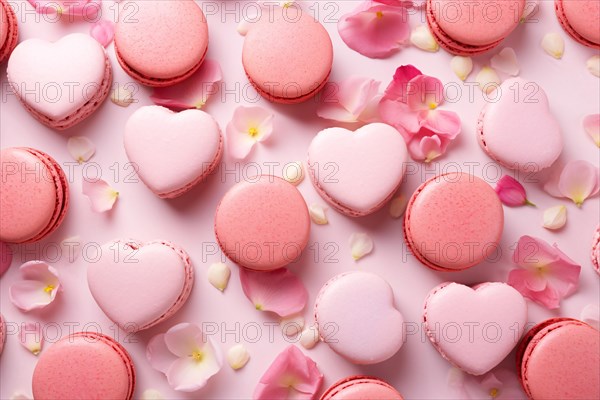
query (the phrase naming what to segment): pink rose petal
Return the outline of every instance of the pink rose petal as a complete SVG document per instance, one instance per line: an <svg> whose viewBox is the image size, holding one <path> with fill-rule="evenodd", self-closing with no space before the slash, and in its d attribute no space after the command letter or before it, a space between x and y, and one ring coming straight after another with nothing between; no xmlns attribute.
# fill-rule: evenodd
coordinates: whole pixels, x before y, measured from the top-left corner
<svg viewBox="0 0 600 400"><path fill-rule="evenodd" d="M322 384L323 376L318 369L316 364L313 360L306 356L296 346L290 346L280 353L276 358L261 378L255 389L253 396L253 400L269 400L276 399L280 400L291 399L304 399L309 400L315 398L317 392Z"/></svg>
<svg viewBox="0 0 600 400"><path fill-rule="evenodd" d="M410 32L408 21L408 13L405 7L390 6L369 1L365 1L350 13L342 16L338 24L338 31L343 41L352 49L363 55L372 58L384 58L398 51L409 36Z"/></svg>
<svg viewBox="0 0 600 400"><path fill-rule="evenodd" d="M380 82L368 78L356 76L351 77L332 86L332 95L323 94L322 100L317 109L317 115L322 118L332 120L351 123L360 121L365 122L373 122L376 117L376 111L379 100L378 95Z"/></svg>
<svg viewBox="0 0 600 400"><path fill-rule="evenodd" d="M106 20L100 20L93 24L90 29L90 35L100 43L103 47L107 47L112 41L114 37L115 25L112 21Z"/></svg>
<svg viewBox="0 0 600 400"><path fill-rule="evenodd" d="M598 304L587 304L582 310L580 315L580 319L584 322L593 327L600 330L600 309Z"/></svg>
<svg viewBox="0 0 600 400"><path fill-rule="evenodd" d="M21 265L20 270L23 279L12 284L9 289L9 299L16 307L26 312L35 309L43 308L52 303L61 287L58 272L52 267L46 263L41 261L31 261Z"/></svg>
<svg viewBox="0 0 600 400"><path fill-rule="evenodd" d="M94 181L84 178L82 185L82 193L88 197L93 211L98 212L105 212L112 209L120 193L116 191L105 181L100 179Z"/></svg>
<svg viewBox="0 0 600 400"><path fill-rule="evenodd" d="M93 142L89 138L82 136L74 136L69 138L67 144L67 148L71 156L80 164L87 161L95 154L96 148Z"/></svg>
<svg viewBox="0 0 600 400"><path fill-rule="evenodd" d="M203 62L201 67L189 78L178 84L171 86L159 88L155 88L150 98L155 104L169 108L175 111L181 111L187 109L200 109L204 107L211 95L215 94L218 90L218 84L223 78L220 64L214 60L208 59Z"/></svg>
<svg viewBox="0 0 600 400"><path fill-rule="evenodd" d="M435 110L421 112L426 114L420 117L420 127L426 128L434 133L445 137L450 140L454 139L461 133L461 122L460 118L455 112L437 109Z"/></svg>
<svg viewBox="0 0 600 400"><path fill-rule="evenodd" d="M298 313L304 309L306 305L308 296L306 289L301 280L285 268L267 272L259 272L241 268L240 271L240 278L243 291L246 296L254 305L257 310L273 312L282 317L286 317Z"/></svg>
<svg viewBox="0 0 600 400"><path fill-rule="evenodd" d="M171 365L179 358L169 350L164 340L165 334L160 334L153 337L149 342L146 349L146 357L153 368L163 373L166 373Z"/></svg>
<svg viewBox="0 0 600 400"><path fill-rule="evenodd" d="M7 271L10 266L12 262L13 257L13 253L11 247L5 243L0 241L0 277Z"/></svg>
<svg viewBox="0 0 600 400"><path fill-rule="evenodd" d="M407 89L407 104L411 110L433 110L443 103L443 86L440 80L436 78L424 75L418 75L408 82Z"/></svg>
<svg viewBox="0 0 600 400"><path fill-rule="evenodd" d="M599 185L599 169L587 161L581 160L576 160L568 163L563 169L558 182L558 189L563 196L572 200L577 206L581 206L586 199L598 193Z"/></svg>
<svg viewBox="0 0 600 400"><path fill-rule="evenodd" d="M23 324L22 323L20 331L19 338L21 344L34 355L38 355L41 351L43 346L44 340L41 325L38 321L37 323L31 322L27 322Z"/></svg>
<svg viewBox="0 0 600 400"><path fill-rule="evenodd" d="M58 14L62 16L66 16L79 18L83 18L87 20L94 20L101 11L101 0L27 0L33 6L37 13L48 15L54 15Z"/></svg>
<svg viewBox="0 0 600 400"><path fill-rule="evenodd" d="M584 117L583 124L584 129L586 132L592 139L597 146L600 147L600 114L591 114Z"/></svg>
<svg viewBox="0 0 600 400"><path fill-rule="evenodd" d="M516 207L526 205L533 205L527 198L525 189L522 184L510 176L505 175L497 182L495 190L502 203L510 207Z"/></svg>
<svg viewBox="0 0 600 400"><path fill-rule="evenodd" d="M273 131L273 113L261 107L249 107L239 106L234 112L233 118L226 128L226 135L228 150L231 156L238 159L242 159L246 158L256 143L265 141L269 138Z"/></svg>

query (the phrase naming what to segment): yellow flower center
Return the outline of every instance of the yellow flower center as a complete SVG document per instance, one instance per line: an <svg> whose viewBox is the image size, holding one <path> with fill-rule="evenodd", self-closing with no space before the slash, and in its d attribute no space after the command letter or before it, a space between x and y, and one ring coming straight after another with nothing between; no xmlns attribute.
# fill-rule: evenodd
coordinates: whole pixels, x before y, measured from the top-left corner
<svg viewBox="0 0 600 400"><path fill-rule="evenodd" d="M257 128L253 127L248 130L248 134L252 137L253 137L257 136L259 132Z"/></svg>
<svg viewBox="0 0 600 400"><path fill-rule="evenodd" d="M52 285L48 285L44 288L44 292L49 293L51 293L54 288L56 288Z"/></svg>
<svg viewBox="0 0 600 400"><path fill-rule="evenodd" d="M294 2L295 1L289 1L283 4L284 9L285 8L288 8L292 6Z"/></svg>
<svg viewBox="0 0 600 400"><path fill-rule="evenodd" d="M260 304L255 304L255 309L259 311L262 311L263 310L263 306Z"/></svg>
<svg viewBox="0 0 600 400"><path fill-rule="evenodd" d="M495 388L492 388L489 393L491 398L494 399L498 396L500 392L499 389Z"/></svg>
<svg viewBox="0 0 600 400"><path fill-rule="evenodd" d="M379 19L383 18L383 14L384 15L382 11L377 11L376 14L377 18Z"/></svg>
<svg viewBox="0 0 600 400"><path fill-rule="evenodd" d="M192 353L192 357L196 362L200 362L203 360L204 356L204 355L201 351L197 350Z"/></svg>
<svg viewBox="0 0 600 400"><path fill-rule="evenodd" d="M433 110L437 108L438 104L435 102L430 102L428 105L430 110Z"/></svg>

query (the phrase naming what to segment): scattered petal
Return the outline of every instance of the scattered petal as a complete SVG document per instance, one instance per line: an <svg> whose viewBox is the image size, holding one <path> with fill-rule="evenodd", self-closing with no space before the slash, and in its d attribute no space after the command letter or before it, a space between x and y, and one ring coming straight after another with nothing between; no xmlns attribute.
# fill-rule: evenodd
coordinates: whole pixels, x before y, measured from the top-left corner
<svg viewBox="0 0 600 400"><path fill-rule="evenodd" d="M284 335L291 337L297 336L303 330L305 322L304 318L299 315L288 317L281 319L280 324L281 329Z"/></svg>
<svg viewBox="0 0 600 400"><path fill-rule="evenodd" d="M208 101L209 97L217 92L219 87L218 83L222 81L223 77L221 68L219 63L214 60L208 59L203 62L201 67L190 77L178 84L170 86L155 88L150 98L155 104L169 108L174 111L180 111L188 109L202 109Z"/></svg>
<svg viewBox="0 0 600 400"><path fill-rule="evenodd" d="M229 349L226 356L228 362L231 368L235 370L238 370L242 368L246 365L250 358L250 356L246 348L241 344L237 344Z"/></svg>
<svg viewBox="0 0 600 400"><path fill-rule="evenodd" d="M308 294L301 280L284 267L273 271L261 272L240 268L240 279L243 291L246 296L253 304L257 310L273 312L282 317L285 317L299 313L305 308L307 302Z"/></svg>
<svg viewBox="0 0 600 400"><path fill-rule="evenodd" d="M429 29L426 25L420 25L415 27L411 33L410 38L410 42L415 46L422 50L430 52L437 52L439 49L439 45L431 33Z"/></svg>
<svg viewBox="0 0 600 400"><path fill-rule="evenodd" d="M371 237L365 233L355 233L351 235L349 240L351 251L352 258L356 261L369 254L373 251L374 244Z"/></svg>
<svg viewBox="0 0 600 400"><path fill-rule="evenodd" d="M527 199L525 189L522 184L510 176L504 175L497 183L495 190L502 203L510 207L516 207L525 205L536 206L532 203Z"/></svg>
<svg viewBox="0 0 600 400"><path fill-rule="evenodd" d="M222 263L212 263L208 270L208 277L209 283L220 291L224 291L228 284L231 274L231 270L226 264Z"/></svg>
<svg viewBox="0 0 600 400"><path fill-rule="evenodd" d="M280 353L276 358L261 378L255 389L253 396L253 400L290 399L313 399L321 387L323 376L318 369L316 364L313 360L306 356L296 346L290 346Z"/></svg>
<svg viewBox="0 0 600 400"><path fill-rule="evenodd" d="M228 148L231 156L237 159L242 159L246 158L256 143L261 142L269 138L273 131L273 113L261 107L249 107L239 106L234 112L232 120L227 126L226 133Z"/></svg>
<svg viewBox="0 0 600 400"><path fill-rule="evenodd" d="M589 325L590 325L597 329L600 329L600 309L597 304L587 304L582 310L580 317L581 320Z"/></svg>
<svg viewBox="0 0 600 400"><path fill-rule="evenodd" d="M567 208L563 205L558 205L545 210L543 216L543 226L548 229L553 230L557 230L561 228L566 224L567 218Z"/></svg>
<svg viewBox="0 0 600 400"><path fill-rule="evenodd" d="M10 398L9 400L31 400L31 398L22 393L18 392L15 392Z"/></svg>
<svg viewBox="0 0 600 400"><path fill-rule="evenodd" d="M67 148L71 156L80 164L81 164L87 161L95 154L96 148L94 144L91 140L86 137L80 136L74 136L70 137L67 143Z"/></svg>
<svg viewBox="0 0 600 400"><path fill-rule="evenodd" d="M496 369L482 376L473 376L465 373L457 368L452 367L449 372L447 378L448 386L455 398L475 400L489 399L500 400L513 400L526 398L520 388L520 383L516 374L508 370L502 369Z"/></svg>
<svg viewBox="0 0 600 400"><path fill-rule="evenodd" d="M0 276L2 276L8 269L11 265L13 257L13 253L11 247L6 243L0 241Z"/></svg>
<svg viewBox="0 0 600 400"><path fill-rule="evenodd" d="M33 354L37 356L41 352L44 341L41 325L40 323L26 322L21 325L20 333L19 338L21 344L28 350Z"/></svg>
<svg viewBox="0 0 600 400"><path fill-rule="evenodd" d="M409 198L401 193L400 195L394 198L390 203L390 207L389 211L391 217L396 219L401 217L404 213L406 209L408 202Z"/></svg>
<svg viewBox="0 0 600 400"><path fill-rule="evenodd" d="M593 75L597 77L600 77L600 56L598 55L594 55L587 60L586 65L587 68L589 72Z"/></svg>
<svg viewBox="0 0 600 400"><path fill-rule="evenodd" d="M113 103L119 106L123 107L127 107L134 102L133 91L128 88L127 85L125 86L117 84L111 92L110 98Z"/></svg>
<svg viewBox="0 0 600 400"><path fill-rule="evenodd" d="M519 73L519 67L516 54L514 50L510 47L506 47L501 50L498 54L494 55L491 59L491 67L499 71L503 72L512 76L517 76Z"/></svg>
<svg viewBox="0 0 600 400"><path fill-rule="evenodd" d="M555 197L565 197L571 199L577 206L581 206L586 199L598 193L599 187L599 169L587 161L581 160L576 160L568 162L560 174L557 181L554 179L549 180L545 185L544 188L548 193Z"/></svg>
<svg viewBox="0 0 600 400"><path fill-rule="evenodd" d="M376 122L378 119L377 107L380 100L379 90L380 82L369 78L357 76L352 76L347 79L333 84L333 90L327 91L321 97L321 102L317 109L317 115L322 118L342 122L354 123L359 122Z"/></svg>
<svg viewBox="0 0 600 400"><path fill-rule="evenodd" d="M101 11L101 0L27 0L33 6L37 13L48 15L56 15L81 18L85 18L87 20L92 20L96 18ZM73 19L69 18L67 19L70 21Z"/></svg>
<svg viewBox="0 0 600 400"><path fill-rule="evenodd" d="M299 162L291 162L286 164L283 168L283 172L282 174L284 179L288 182L294 185L297 185L303 181L304 177L304 170L302 162L298 161Z"/></svg>
<svg viewBox="0 0 600 400"><path fill-rule="evenodd" d="M592 139L597 146L600 147L600 114L591 114L584 117L583 123L584 129L586 132Z"/></svg>
<svg viewBox="0 0 600 400"><path fill-rule="evenodd" d="M554 33L548 33L543 37L541 45L545 52L551 56L557 59L561 59L564 53L564 41L561 35Z"/></svg>
<svg viewBox="0 0 600 400"><path fill-rule="evenodd" d="M153 389L148 389L143 392L141 396L141 400L165 400L165 399L161 393L157 390Z"/></svg>
<svg viewBox="0 0 600 400"><path fill-rule="evenodd" d="M473 69L473 63L471 57L458 56L454 56L451 61L450 65L452 70L456 75L460 79L464 82Z"/></svg>
<svg viewBox="0 0 600 400"><path fill-rule="evenodd" d="M327 208L317 204L312 204L309 208L309 213L310 217L313 222L314 223L318 225L324 225L328 224L328 219L326 214Z"/></svg>
<svg viewBox="0 0 600 400"><path fill-rule="evenodd" d="M90 199L92 210L96 212L105 212L112 209L119 195L119 192L113 189L106 181L99 179L94 181L84 178L82 185L82 193Z"/></svg>
<svg viewBox="0 0 600 400"><path fill-rule="evenodd" d="M90 29L90 35L99 42L102 46L106 48L113 40L114 36L115 26L114 22L107 20L99 20L92 25Z"/></svg>
<svg viewBox="0 0 600 400"><path fill-rule="evenodd" d="M495 70L490 67L486 66L481 69L481 70L476 77L476 81L483 92L487 94L491 93L499 87L501 83L501 81L498 75Z"/></svg>
<svg viewBox="0 0 600 400"><path fill-rule="evenodd" d="M526 0L525 3L525 7L520 19L520 23L525 23L531 17L535 15L539 10L539 0Z"/></svg>
<svg viewBox="0 0 600 400"><path fill-rule="evenodd" d="M300 339L299 338L300 343L304 348L309 349L314 348L316 344L320 341L318 330L313 324L301 332Z"/></svg>
<svg viewBox="0 0 600 400"><path fill-rule="evenodd" d="M409 36L410 31L408 13L406 7L398 7L366 1L360 4L357 8L348 14L342 16L338 24L338 30L341 37L348 47L361 54L371 58L385 58L398 51Z"/></svg>
<svg viewBox="0 0 600 400"><path fill-rule="evenodd" d="M15 306L25 312L46 307L53 302L57 294L61 289L58 271L43 261L30 261L21 265L20 270L23 279L12 284L9 289L9 299Z"/></svg>

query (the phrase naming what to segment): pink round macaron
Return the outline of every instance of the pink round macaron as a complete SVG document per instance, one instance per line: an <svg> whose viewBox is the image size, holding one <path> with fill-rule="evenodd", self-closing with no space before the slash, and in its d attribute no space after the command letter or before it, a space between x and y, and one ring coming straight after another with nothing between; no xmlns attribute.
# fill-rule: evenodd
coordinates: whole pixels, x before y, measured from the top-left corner
<svg viewBox="0 0 600 400"><path fill-rule="evenodd" d="M320 400L371 400L375 399L380 400L404 400L399 392L390 385L379 378L366 376L355 376L348 377L339 381L334 384L321 396Z"/></svg>
<svg viewBox="0 0 600 400"><path fill-rule="evenodd" d="M404 235L408 248L419 261L430 268L441 271L457 271L469 268L483 261L496 252L503 229L504 217L502 205L494 189L480 178L464 173L448 173L429 179L418 188L409 200L405 214Z"/></svg>
<svg viewBox="0 0 600 400"><path fill-rule="evenodd" d="M599 275L600 273L600 224L596 229L594 235L592 243L591 257L591 261L594 268Z"/></svg>
<svg viewBox="0 0 600 400"><path fill-rule="evenodd" d="M13 256L12 249L7 243L0 241L0 277L8 270L12 262Z"/></svg>
<svg viewBox="0 0 600 400"><path fill-rule="evenodd" d="M495 47L518 26L525 7L525 0L480 0L475 2L467 0L426 0L426 15L429 28L437 42L450 53L468 56L483 53Z"/></svg>
<svg viewBox="0 0 600 400"><path fill-rule="evenodd" d="M404 320L402 315L395 305L394 293L389 283L379 276L371 273L360 271L353 271L340 274L332 278L321 288L316 300L314 309L315 319L320 338L335 352L349 361L356 364L374 364L382 362L394 356L400 349L404 342Z"/></svg>
<svg viewBox="0 0 600 400"><path fill-rule="evenodd" d="M4 347L4 344L6 339L5 335L5 331L6 331L4 319L1 313L0 316L0 353L1 355Z"/></svg>
<svg viewBox="0 0 600 400"><path fill-rule="evenodd" d="M555 0L555 11L559 21L565 31L578 42L589 47L600 49L600 30L598 26L600 22L600 1L596 0Z"/></svg>
<svg viewBox="0 0 600 400"><path fill-rule="evenodd" d="M128 353L118 342L107 336L92 332L78 332L63 338L41 353L33 374L32 384L33 396L36 400L77 399L102 399L129 400L133 398L135 383L135 372L134 365Z"/></svg>
<svg viewBox="0 0 600 400"><path fill-rule="evenodd" d="M156 87L170 86L184 80L193 74L203 63L208 49L209 36L206 18L200 7L193 1L179 0L159 1L155 0L147 1L132 0L119 3L120 13L115 32L115 50L119 63L128 75L145 85Z"/></svg>
<svg viewBox="0 0 600 400"><path fill-rule="evenodd" d="M278 177L263 175L250 180L238 183L225 194L217 208L215 218L215 235L220 247L226 256L239 265L250 269L262 271L275 270L293 262L300 256L308 242L310 231L310 219L305 201L295 186Z"/></svg>
<svg viewBox="0 0 600 400"><path fill-rule="evenodd" d="M260 19L252 25L246 35L243 48L242 63L250 82L262 96L274 102L290 104L302 102L311 98L325 86L331 72L333 60L333 45L325 28L306 11L296 4L285 7L275 7L263 8Z"/></svg>
<svg viewBox="0 0 600 400"><path fill-rule="evenodd" d="M109 319L127 332L135 332L149 328L173 316L186 302L191 292L194 281L194 269L189 256L184 249L171 242L160 240L144 243L131 240L117 240L104 244L101 248L100 258L89 263L87 271L87 280L90 291L96 302Z"/></svg>
<svg viewBox="0 0 600 400"><path fill-rule="evenodd" d="M0 29L0 63L7 59L10 54L17 44L18 38L18 25L16 16L10 4L5 0L0 0L0 22L1 20Z"/></svg>
<svg viewBox="0 0 600 400"><path fill-rule="evenodd" d="M517 367L522 385L529 399L600 399L600 331L578 320L567 318L553 318L545 321L537 325L526 334L521 343L517 352Z"/></svg>
<svg viewBox="0 0 600 400"><path fill-rule="evenodd" d="M548 98L545 92L537 83L524 80L519 77L505 80L496 91L496 101L488 103L481 111L477 124L477 136L481 147L491 158L507 168L525 171L537 172L551 166L559 157L563 149L563 141L559 124L550 109Z"/></svg>
<svg viewBox="0 0 600 400"><path fill-rule="evenodd" d="M0 187L0 241L12 243L27 243L39 241L51 234L62 222L66 214L69 203L69 190L67 180L63 171L57 162L47 154L38 150L30 148L7 148L1 150L0 159L2 179Z"/></svg>

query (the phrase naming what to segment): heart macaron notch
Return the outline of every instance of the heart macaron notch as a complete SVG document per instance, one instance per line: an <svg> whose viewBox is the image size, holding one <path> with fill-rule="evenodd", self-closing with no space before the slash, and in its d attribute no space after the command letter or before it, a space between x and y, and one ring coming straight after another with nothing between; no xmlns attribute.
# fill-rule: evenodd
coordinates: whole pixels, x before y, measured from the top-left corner
<svg viewBox="0 0 600 400"><path fill-rule="evenodd" d="M349 216L358 217L373 213L385 205L399 188L403 179L407 157L407 149L403 138L395 128L383 123L372 123L353 131L342 128L328 128L318 133L311 143L308 153L308 163L311 180L321 196L337 210Z"/></svg>

